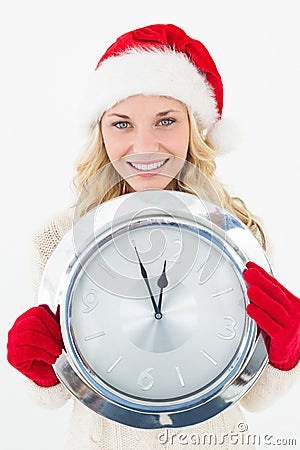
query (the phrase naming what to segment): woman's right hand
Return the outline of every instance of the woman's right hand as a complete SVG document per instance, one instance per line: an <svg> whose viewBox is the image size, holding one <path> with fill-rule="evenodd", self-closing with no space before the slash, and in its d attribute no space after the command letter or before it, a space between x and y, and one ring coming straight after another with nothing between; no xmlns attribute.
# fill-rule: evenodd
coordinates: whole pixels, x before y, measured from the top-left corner
<svg viewBox="0 0 300 450"><path fill-rule="evenodd" d="M40 305L31 308L20 316L17 319L8 333L7 354L7 358L10 364L19 371L40 386L47 387L53 386L60 383L54 371L52 366L55 362L62 352L63 344L59 319L59 310L55 315L51 310L48 305Z"/></svg>

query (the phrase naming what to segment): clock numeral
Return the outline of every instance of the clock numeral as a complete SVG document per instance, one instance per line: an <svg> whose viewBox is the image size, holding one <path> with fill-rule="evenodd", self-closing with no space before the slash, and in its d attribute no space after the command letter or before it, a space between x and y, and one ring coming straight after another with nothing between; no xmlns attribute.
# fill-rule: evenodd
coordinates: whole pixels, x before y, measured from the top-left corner
<svg viewBox="0 0 300 450"><path fill-rule="evenodd" d="M180 383L182 387L185 387L185 383L179 368L177 365L176 368L175 367Z"/></svg>
<svg viewBox="0 0 300 450"><path fill-rule="evenodd" d="M206 357L212 364L217 365L218 365L218 363L213 357L203 350L201 350L202 355Z"/></svg>
<svg viewBox="0 0 300 450"><path fill-rule="evenodd" d="M171 257L165 258L170 262L178 262L180 256L183 251L183 247L184 247L182 240L178 239L174 239L170 244L172 252L170 256Z"/></svg>
<svg viewBox="0 0 300 450"><path fill-rule="evenodd" d="M96 290L92 289L89 290L83 294L82 298L83 308L82 312L84 313L88 313L90 312L98 305L99 301L98 293Z"/></svg>
<svg viewBox="0 0 300 450"><path fill-rule="evenodd" d="M227 288L229 289L225 289L225 290L214 293L212 295L213 298L218 297L233 291L233 288Z"/></svg>
<svg viewBox="0 0 300 450"><path fill-rule="evenodd" d="M122 356L119 356L114 362L106 371L108 373L109 373L120 363L123 358Z"/></svg>
<svg viewBox="0 0 300 450"><path fill-rule="evenodd" d="M151 389L154 384L154 379L150 372L155 369L151 368L147 368L143 372L142 371L138 377L138 384L141 389L145 391Z"/></svg>
<svg viewBox="0 0 300 450"><path fill-rule="evenodd" d="M198 268L196 269L196 273L200 272L198 279L198 284L200 284L201 285L206 283L213 275L216 270L217 266L217 265L213 268L210 271L206 277L203 277L204 271L206 264L210 261L211 257L211 255L208 255L200 264Z"/></svg>
<svg viewBox="0 0 300 450"><path fill-rule="evenodd" d="M226 334L221 334L220 332L217 336L222 339L227 340L231 340L235 338L236 334L236 330L237 322L235 318L231 316L225 316L224 318L226 322L226 328L225 326Z"/></svg>
<svg viewBox="0 0 300 450"><path fill-rule="evenodd" d="M100 332L95 333L91 335L89 335L84 337L84 341L87 341L95 339L99 337L105 336L106 334L105 330Z"/></svg>

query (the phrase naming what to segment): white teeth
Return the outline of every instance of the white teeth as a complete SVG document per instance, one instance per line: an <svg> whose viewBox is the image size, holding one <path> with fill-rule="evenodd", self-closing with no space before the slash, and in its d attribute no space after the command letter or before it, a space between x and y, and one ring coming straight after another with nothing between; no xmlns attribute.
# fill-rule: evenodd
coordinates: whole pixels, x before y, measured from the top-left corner
<svg viewBox="0 0 300 450"><path fill-rule="evenodd" d="M151 164L136 164L131 162L130 164L135 168L139 170L146 171L147 171L159 168L160 167L167 162L168 159L166 159L166 160Z"/></svg>

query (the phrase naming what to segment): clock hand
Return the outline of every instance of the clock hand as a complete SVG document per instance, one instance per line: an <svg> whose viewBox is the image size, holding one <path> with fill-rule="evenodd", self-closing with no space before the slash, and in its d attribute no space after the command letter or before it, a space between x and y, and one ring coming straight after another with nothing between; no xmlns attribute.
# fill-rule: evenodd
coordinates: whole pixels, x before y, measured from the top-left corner
<svg viewBox="0 0 300 450"><path fill-rule="evenodd" d="M142 263L139 255L134 241L132 241L134 248L138 258L139 263L142 276L147 286L150 296L152 304L155 314L155 318L157 319L161 319L162 315L157 305L152 292L149 282L147 272L143 264Z"/></svg>
<svg viewBox="0 0 300 450"><path fill-rule="evenodd" d="M159 313L161 313L162 302L163 290L165 288L168 286L168 281L166 275L166 260L165 260L162 274L160 276L157 282L158 287L160 287L160 294L159 298L158 309Z"/></svg>

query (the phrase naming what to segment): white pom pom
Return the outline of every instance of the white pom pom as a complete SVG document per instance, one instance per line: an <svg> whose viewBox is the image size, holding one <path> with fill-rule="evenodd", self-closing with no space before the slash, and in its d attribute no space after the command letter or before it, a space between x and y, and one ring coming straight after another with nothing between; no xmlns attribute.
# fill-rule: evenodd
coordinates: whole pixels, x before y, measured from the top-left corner
<svg viewBox="0 0 300 450"><path fill-rule="evenodd" d="M233 121L226 119L221 119L213 124L207 133L206 137L206 141L212 145L218 153L217 157L218 156L223 156L235 150L239 145L242 141L242 135L241 131L238 127Z"/></svg>

